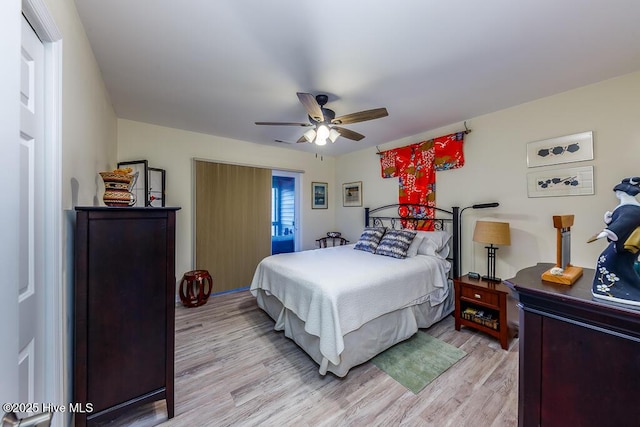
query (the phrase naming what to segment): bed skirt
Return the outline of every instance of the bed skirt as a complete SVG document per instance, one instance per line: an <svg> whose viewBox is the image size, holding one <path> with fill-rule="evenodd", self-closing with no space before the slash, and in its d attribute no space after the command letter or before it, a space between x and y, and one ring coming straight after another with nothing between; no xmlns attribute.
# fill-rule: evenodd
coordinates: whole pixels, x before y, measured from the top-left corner
<svg viewBox="0 0 640 427"><path fill-rule="evenodd" d="M352 367L362 364L393 345L409 338L417 332L418 328L427 328L445 317L454 310L454 293L451 283L449 283L450 290L446 299L434 308L429 301L422 304L408 307L383 315L365 324L358 329L349 333L344 336L345 349L340 355L340 363L336 365L330 362L320 353L319 344L319 337L306 333L304 322L297 317L292 311L286 310L277 298L260 289L256 290L257 305L263 310L275 321L274 330L284 331L285 336L291 339L300 347L320 366L319 371L321 375L331 372L339 377L344 377Z"/></svg>

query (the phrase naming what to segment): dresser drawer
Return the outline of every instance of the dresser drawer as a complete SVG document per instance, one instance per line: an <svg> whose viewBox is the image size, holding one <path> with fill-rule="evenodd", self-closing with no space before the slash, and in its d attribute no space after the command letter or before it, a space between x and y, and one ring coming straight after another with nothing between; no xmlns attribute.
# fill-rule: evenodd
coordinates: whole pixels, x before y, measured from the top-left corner
<svg viewBox="0 0 640 427"><path fill-rule="evenodd" d="M476 301L495 306L499 306L499 296L496 294L482 289L474 288L467 287L463 285L461 288L461 296L467 299Z"/></svg>

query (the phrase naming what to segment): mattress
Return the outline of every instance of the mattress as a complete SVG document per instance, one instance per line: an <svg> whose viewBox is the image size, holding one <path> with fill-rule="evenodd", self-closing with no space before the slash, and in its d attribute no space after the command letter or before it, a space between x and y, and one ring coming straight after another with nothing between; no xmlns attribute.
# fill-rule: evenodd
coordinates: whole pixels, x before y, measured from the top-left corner
<svg viewBox="0 0 640 427"><path fill-rule="evenodd" d="M339 375L333 368L363 362L394 343L410 337L420 327L426 327L451 312L451 287L447 279L450 263L441 257L423 255L402 259L383 256L353 249L353 245L348 245L266 257L257 267L250 290L258 300L258 305L276 321L275 330L282 330L308 352L321 367L320 372L331 371ZM363 352L359 351L354 360L344 363L344 358L354 356L344 348L368 336L379 341Z"/></svg>

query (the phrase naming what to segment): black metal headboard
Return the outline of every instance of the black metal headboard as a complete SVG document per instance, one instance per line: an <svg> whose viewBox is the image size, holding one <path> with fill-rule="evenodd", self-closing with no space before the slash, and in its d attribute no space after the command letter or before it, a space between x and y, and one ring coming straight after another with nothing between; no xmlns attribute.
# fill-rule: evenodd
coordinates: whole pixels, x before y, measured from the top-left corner
<svg viewBox="0 0 640 427"><path fill-rule="evenodd" d="M384 226L392 228L407 228L406 224L411 224L414 226L419 223L431 222L434 230L449 230L452 234L452 254L449 258L452 263L452 275L457 278L460 274L460 256L459 225L460 211L459 207L453 207L449 210L431 206L412 204L391 204L375 208L365 208L365 226L369 227L374 226ZM436 213L431 217L426 216L421 213L431 209Z"/></svg>

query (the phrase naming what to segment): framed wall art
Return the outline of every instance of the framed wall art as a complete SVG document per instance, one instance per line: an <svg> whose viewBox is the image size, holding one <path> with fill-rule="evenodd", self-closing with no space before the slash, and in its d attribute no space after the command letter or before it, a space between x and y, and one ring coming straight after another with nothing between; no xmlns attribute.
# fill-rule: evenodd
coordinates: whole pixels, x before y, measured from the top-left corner
<svg viewBox="0 0 640 427"><path fill-rule="evenodd" d="M538 197L590 195L594 195L594 170L593 166L584 166L586 167L564 168L551 169L529 173L527 177L528 198Z"/></svg>
<svg viewBox="0 0 640 427"><path fill-rule="evenodd" d="M132 168L132 174L138 173L137 179L131 191L131 193L135 196L136 200L132 206L139 207L143 207L147 206L148 184L148 164L147 160L137 160L133 161L118 162L118 168L124 168L128 167Z"/></svg>
<svg viewBox="0 0 640 427"><path fill-rule="evenodd" d="M319 182L312 182L312 209L328 209L328 184Z"/></svg>
<svg viewBox="0 0 640 427"><path fill-rule="evenodd" d="M148 167L148 193L147 206L156 207L165 207L165 179L166 171L163 169Z"/></svg>
<svg viewBox="0 0 640 427"><path fill-rule="evenodd" d="M590 160L594 159L593 150L593 131L588 131L580 133L538 141L531 142L527 144L527 167L535 167Z"/></svg>
<svg viewBox="0 0 640 427"><path fill-rule="evenodd" d="M355 207L362 206L362 181L359 182L345 183L342 188L343 196L343 206L348 207Z"/></svg>

